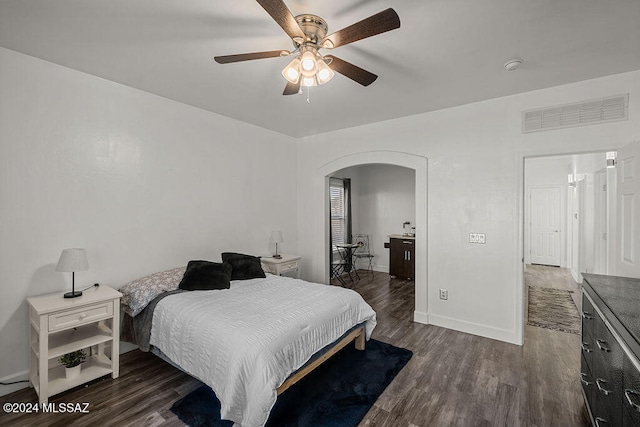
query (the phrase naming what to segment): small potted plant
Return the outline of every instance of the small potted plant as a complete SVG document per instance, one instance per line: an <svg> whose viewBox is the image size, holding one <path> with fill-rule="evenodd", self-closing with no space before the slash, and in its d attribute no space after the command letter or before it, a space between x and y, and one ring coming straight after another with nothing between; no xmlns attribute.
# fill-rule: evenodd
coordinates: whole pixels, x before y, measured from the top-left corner
<svg viewBox="0 0 640 427"><path fill-rule="evenodd" d="M80 373L81 367L81 363L85 361L86 355L83 349L64 354L59 360L65 367L65 377L68 379L72 379L78 377Z"/></svg>

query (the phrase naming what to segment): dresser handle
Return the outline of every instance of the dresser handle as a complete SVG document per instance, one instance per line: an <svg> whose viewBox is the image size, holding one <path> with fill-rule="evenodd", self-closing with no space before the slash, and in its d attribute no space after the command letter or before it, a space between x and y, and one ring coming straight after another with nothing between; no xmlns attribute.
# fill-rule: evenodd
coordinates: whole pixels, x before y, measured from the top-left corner
<svg viewBox="0 0 640 427"><path fill-rule="evenodd" d="M594 351L586 347L587 346L590 344L586 343L583 342L581 345L582 350L587 353Z"/></svg>
<svg viewBox="0 0 640 427"><path fill-rule="evenodd" d="M585 379L586 375L585 373L580 373L580 379L583 385L587 386L592 384L592 382L590 382Z"/></svg>
<svg viewBox="0 0 640 427"><path fill-rule="evenodd" d="M636 410L638 412L640 412L640 405L637 404L632 401L630 395L640 396L640 392L630 389L625 389L625 396L630 406Z"/></svg>
<svg viewBox="0 0 640 427"><path fill-rule="evenodd" d="M598 339L596 339L597 346L598 346L600 350L607 352L611 352L610 348L607 347L602 344L606 344L606 341Z"/></svg>
<svg viewBox="0 0 640 427"><path fill-rule="evenodd" d="M599 390L606 396L608 396L613 391L604 389L601 385L600 382L606 383L607 381L603 379L599 378L597 379L596 380L596 384Z"/></svg>
<svg viewBox="0 0 640 427"><path fill-rule="evenodd" d="M608 424L610 423L606 420L600 417L597 417L595 420L596 427L600 427L601 425L601 423Z"/></svg>
<svg viewBox="0 0 640 427"><path fill-rule="evenodd" d="M590 313L583 311L582 313L582 317L585 319L589 320L593 319L593 317Z"/></svg>

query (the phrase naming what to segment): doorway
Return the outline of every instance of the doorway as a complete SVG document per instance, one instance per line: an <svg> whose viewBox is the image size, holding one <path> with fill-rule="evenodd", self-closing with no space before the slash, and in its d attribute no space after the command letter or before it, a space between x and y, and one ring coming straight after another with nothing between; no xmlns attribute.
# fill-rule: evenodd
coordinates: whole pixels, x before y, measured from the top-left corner
<svg viewBox="0 0 640 427"><path fill-rule="evenodd" d="M606 155L604 151L593 153L560 154L556 155L523 157L522 214L522 239L523 248L522 269L519 273L522 281L518 291L518 300L522 302L522 327L527 322L527 289L525 277L534 270L530 266L537 263L558 266L544 268L559 268L558 274L569 275L576 283L582 283L582 272L607 274L602 270L603 264L599 260L608 256L608 244L601 248L602 253L596 252L594 243L601 237L600 232L602 228L600 214L597 210L597 199L602 196L596 192L596 182L598 175L606 165ZM547 233L555 232L557 226L560 249L559 264L549 258L540 263L541 258L537 256L538 247L545 248L544 244L554 239L547 236L547 242L536 242L535 218L536 214L547 224ZM555 221L554 213L544 212L548 207L557 193L559 188L560 202L560 212L559 221ZM544 207L534 206L540 203ZM524 335L522 328L522 340Z"/></svg>
<svg viewBox="0 0 640 427"><path fill-rule="evenodd" d="M582 281L580 273L606 273L600 260L606 259L608 248L599 244L602 239L602 229L607 227L602 222L603 209L600 205L606 201L606 195L601 194L603 188L601 180L607 177L601 173L606 166L605 152L524 158L524 208L524 221L525 225L524 246L524 264L541 264L569 268L578 284Z"/></svg>
<svg viewBox="0 0 640 427"><path fill-rule="evenodd" d="M315 196L324 217L324 225L319 229L318 241L324 242L316 250L317 267L316 274L325 283L329 283L329 212L328 199L329 177L338 171L352 166L379 164L401 166L415 171L415 221L416 233L415 240L416 244L415 253L416 264L415 269L415 309L413 315L414 322L429 324L428 303L428 256L427 223L427 158L411 154L393 151L380 150L352 154L334 160L318 168L316 176L317 184Z"/></svg>
<svg viewBox="0 0 640 427"><path fill-rule="evenodd" d="M350 232L344 233L345 226L340 227L341 223L334 220L334 208L335 202L331 202L332 210L331 234L333 246L336 241L336 230L345 236L343 244L350 236L360 235L368 240L368 250L373 256L371 265L375 271L389 273L389 250L384 246L389 240L387 235L403 233L403 222L415 223L415 170L395 165L381 164L368 164L350 167L336 172L330 176L330 190L333 190L334 182L346 180L350 181L349 201L348 205ZM359 263L356 258L354 267L369 268L369 259L362 259ZM336 259L334 246L334 259Z"/></svg>

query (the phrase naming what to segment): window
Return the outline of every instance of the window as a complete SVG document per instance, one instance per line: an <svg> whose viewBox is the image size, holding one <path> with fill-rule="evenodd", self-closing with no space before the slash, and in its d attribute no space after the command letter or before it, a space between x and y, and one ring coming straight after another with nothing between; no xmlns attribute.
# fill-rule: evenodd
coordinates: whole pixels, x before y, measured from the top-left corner
<svg viewBox="0 0 640 427"><path fill-rule="evenodd" d="M330 178L329 192L330 202L330 221L332 249L336 250L335 245L344 243L347 241L346 236L346 217L345 188L343 179Z"/></svg>

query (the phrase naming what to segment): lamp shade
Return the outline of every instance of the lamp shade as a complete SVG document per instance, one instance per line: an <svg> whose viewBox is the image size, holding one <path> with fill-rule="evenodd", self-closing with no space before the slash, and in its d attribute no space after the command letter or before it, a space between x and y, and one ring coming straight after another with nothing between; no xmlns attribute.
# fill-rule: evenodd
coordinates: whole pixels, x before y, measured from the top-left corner
<svg viewBox="0 0 640 427"><path fill-rule="evenodd" d="M280 231L272 231L271 234L269 243L283 243L284 240L283 239L282 232Z"/></svg>
<svg viewBox="0 0 640 427"><path fill-rule="evenodd" d="M84 271L89 269L86 253L84 249L76 248L71 248L69 249L64 249L61 254L58 263L56 267L56 271L61 272L69 272Z"/></svg>

